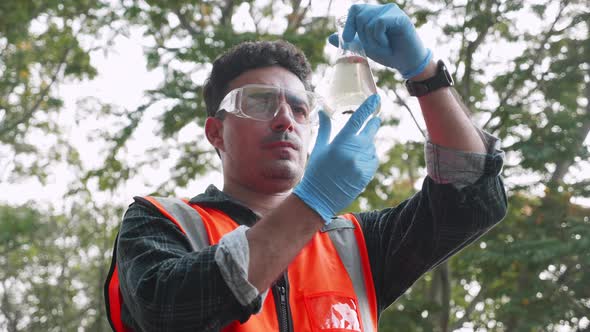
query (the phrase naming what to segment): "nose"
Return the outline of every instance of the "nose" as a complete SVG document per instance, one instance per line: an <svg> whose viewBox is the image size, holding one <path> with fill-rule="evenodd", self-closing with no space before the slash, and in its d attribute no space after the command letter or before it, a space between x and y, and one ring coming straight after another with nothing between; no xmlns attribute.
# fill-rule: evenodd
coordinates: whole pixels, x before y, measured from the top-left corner
<svg viewBox="0 0 590 332"><path fill-rule="evenodd" d="M287 131L293 131L294 127L295 121L293 117L292 112L288 104L284 102L279 104L279 108L275 116L271 122L271 126L272 130L276 132Z"/></svg>

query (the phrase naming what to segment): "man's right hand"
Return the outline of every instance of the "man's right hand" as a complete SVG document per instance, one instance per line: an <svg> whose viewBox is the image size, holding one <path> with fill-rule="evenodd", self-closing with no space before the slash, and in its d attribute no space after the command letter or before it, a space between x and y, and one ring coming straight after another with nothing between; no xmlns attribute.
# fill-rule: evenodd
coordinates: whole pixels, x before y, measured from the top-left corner
<svg viewBox="0 0 590 332"><path fill-rule="evenodd" d="M340 210L348 206L364 189L374 175L379 164L374 143L374 137L380 126L381 120L378 116L369 120L363 130L359 132L362 126L372 113L379 107L380 97L376 94L369 97L354 113L331 143L328 143L331 131L330 119L324 112L320 112L320 126L317 139L306 170L302 180L295 188L293 193L320 215L327 225Z"/></svg>

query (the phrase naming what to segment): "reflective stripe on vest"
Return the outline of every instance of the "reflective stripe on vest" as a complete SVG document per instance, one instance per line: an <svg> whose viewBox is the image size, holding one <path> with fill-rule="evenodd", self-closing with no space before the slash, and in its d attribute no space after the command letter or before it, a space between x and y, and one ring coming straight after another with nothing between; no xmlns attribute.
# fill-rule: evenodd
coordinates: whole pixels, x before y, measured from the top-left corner
<svg viewBox="0 0 590 332"><path fill-rule="evenodd" d="M287 274L290 286L289 301L295 331L319 331L329 329L372 332L377 330L377 309L375 292L364 237L357 220L352 214L347 214L322 228L295 258L289 266ZM188 238L194 250L218 243L222 236L239 226L224 213L215 209L188 204L184 201L173 198L164 198L144 197L180 228ZM278 323L273 294L269 292L260 313L252 316L243 325L236 321L225 327L222 331L278 331ZM110 297L120 296L115 269L115 276L108 281ZM111 305L109 319L120 318L120 313L111 312L116 308ZM114 331L129 331L124 329Z"/></svg>
<svg viewBox="0 0 590 332"><path fill-rule="evenodd" d="M357 220L352 214L346 214L344 219L338 219L334 220L321 231L325 232L326 227L336 226L331 224L333 224L347 219L353 221L359 231L330 231L328 233L352 281L359 303L365 331L377 331L377 310L371 310L372 306L376 307L376 296L367 252L363 235ZM359 243L363 243L362 250L358 246ZM362 264L363 260L367 264ZM369 299L373 299L373 304Z"/></svg>

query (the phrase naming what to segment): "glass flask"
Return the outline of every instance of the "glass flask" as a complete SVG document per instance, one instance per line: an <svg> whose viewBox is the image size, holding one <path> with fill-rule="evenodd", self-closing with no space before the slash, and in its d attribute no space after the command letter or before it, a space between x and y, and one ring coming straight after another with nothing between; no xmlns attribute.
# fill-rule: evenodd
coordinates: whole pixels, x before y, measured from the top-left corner
<svg viewBox="0 0 590 332"><path fill-rule="evenodd" d="M326 79L327 85L323 90L324 97L326 102L330 107L332 112L332 116L349 115L353 113L363 102L367 98L371 95L377 93L377 88L364 49L358 39L351 42L343 42L342 35L347 16L341 16L335 20L338 28L339 45L337 58L332 68L331 78ZM378 109L374 115L377 115Z"/></svg>

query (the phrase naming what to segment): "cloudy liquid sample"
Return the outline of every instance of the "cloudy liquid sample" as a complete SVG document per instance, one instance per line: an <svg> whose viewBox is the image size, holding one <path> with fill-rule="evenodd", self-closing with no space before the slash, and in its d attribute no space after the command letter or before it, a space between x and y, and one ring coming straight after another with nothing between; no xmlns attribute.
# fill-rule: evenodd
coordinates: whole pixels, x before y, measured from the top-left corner
<svg viewBox="0 0 590 332"><path fill-rule="evenodd" d="M338 59L335 65L331 83L328 89L326 99L335 115L346 114L351 114L371 95L377 93L376 85L367 60L364 56L352 55Z"/></svg>

